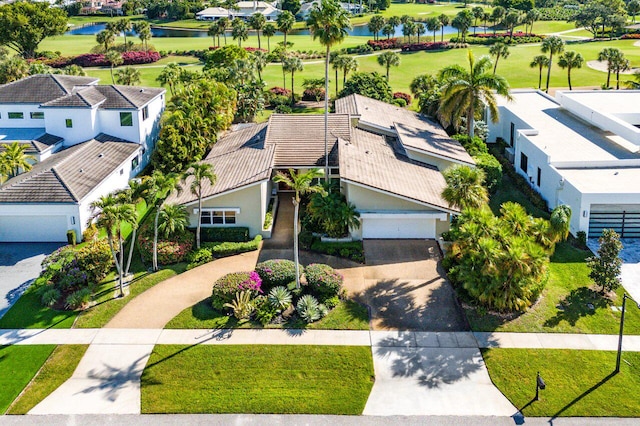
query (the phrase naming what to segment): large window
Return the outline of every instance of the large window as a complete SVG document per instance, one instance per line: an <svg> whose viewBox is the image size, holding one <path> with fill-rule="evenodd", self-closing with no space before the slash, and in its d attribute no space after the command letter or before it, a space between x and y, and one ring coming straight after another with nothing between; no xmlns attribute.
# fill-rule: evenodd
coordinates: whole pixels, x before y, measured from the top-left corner
<svg viewBox="0 0 640 426"><path fill-rule="evenodd" d="M30 115L31 119L44 119L44 112L31 112Z"/></svg>
<svg viewBox="0 0 640 426"><path fill-rule="evenodd" d="M133 126L133 122L132 113L130 112L120 112L120 125L124 127L128 127Z"/></svg>
<svg viewBox="0 0 640 426"><path fill-rule="evenodd" d="M24 118L24 114L21 112L9 112L8 114L8 118L11 119L22 119Z"/></svg>
<svg viewBox="0 0 640 426"><path fill-rule="evenodd" d="M520 162L520 166L521 170L527 173L528 165L528 157L523 153L521 153Z"/></svg>
<svg viewBox="0 0 640 426"><path fill-rule="evenodd" d="M201 225L230 225L236 223L236 216L239 211L234 209L234 210L228 209L230 210L203 210L201 216Z"/></svg>

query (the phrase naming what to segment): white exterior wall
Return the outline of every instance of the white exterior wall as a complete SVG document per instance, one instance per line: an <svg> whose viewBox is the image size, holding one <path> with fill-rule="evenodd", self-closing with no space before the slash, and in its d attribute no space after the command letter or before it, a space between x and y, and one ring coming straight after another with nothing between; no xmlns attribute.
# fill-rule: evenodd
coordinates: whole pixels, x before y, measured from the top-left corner
<svg viewBox="0 0 640 426"><path fill-rule="evenodd" d="M45 120L41 119L30 119L30 112L43 112L44 110L39 108L39 104L23 104L7 105L0 105L0 128L45 128ZM8 112L19 112L23 113L23 119L9 119Z"/></svg>
<svg viewBox="0 0 640 426"><path fill-rule="evenodd" d="M141 111L133 109L124 109L120 110L112 109L100 109L98 112L98 125L94 136L100 133L103 133L133 142L140 143L140 132L139 128L141 120ZM131 113L133 125L131 126L121 126L120 121L120 113L122 112Z"/></svg>
<svg viewBox="0 0 640 426"><path fill-rule="evenodd" d="M427 164L434 166L438 168L438 170L443 171L457 164L461 164L448 159L436 157L424 152L419 151L415 150L405 147L405 150L409 158ZM464 163L464 165L468 165L470 167L474 167L473 165Z"/></svg>
<svg viewBox="0 0 640 426"><path fill-rule="evenodd" d="M71 146L91 139L100 133L98 125L97 114L97 109L81 108L43 108L45 115L45 126L48 133L64 138L64 146ZM66 126L66 119L71 119L73 127L68 129Z"/></svg>
<svg viewBox="0 0 640 426"><path fill-rule="evenodd" d="M18 242L41 242L43 238L38 238L38 233L33 230L39 226L47 226L47 231L56 235L57 241L63 242L66 241L66 232L72 229L76 231L76 235L81 238L81 224L78 204L57 204L53 203L49 204L6 204L4 203L0 205L0 241L7 241L8 234L23 236ZM17 217L24 218L27 220L31 217L39 223L29 222L35 226L32 228L25 227L17 230L13 227L15 223L7 223L8 219ZM50 229L51 223L46 221L46 217L52 217L54 216L61 216L66 217L66 226L55 229ZM7 227L12 227L12 229L7 229Z"/></svg>
<svg viewBox="0 0 640 426"><path fill-rule="evenodd" d="M488 128L487 142L492 143L496 142L497 138L500 137L506 141L508 146L510 142L511 123L514 123L515 127L514 141L514 145L516 144L517 134L517 130L530 130L531 126L525 121L514 114L511 111L504 107L499 107L500 119L498 123L493 123L490 119L486 121Z"/></svg>

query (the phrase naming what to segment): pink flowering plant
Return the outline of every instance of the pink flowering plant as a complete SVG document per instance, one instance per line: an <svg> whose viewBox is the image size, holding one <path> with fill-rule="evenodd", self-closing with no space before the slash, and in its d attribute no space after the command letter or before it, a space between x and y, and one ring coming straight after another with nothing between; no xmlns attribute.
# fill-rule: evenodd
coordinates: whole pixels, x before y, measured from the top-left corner
<svg viewBox="0 0 640 426"><path fill-rule="evenodd" d="M328 265L324 264L310 264L305 269L305 276L307 280L307 291L318 296L321 299L327 299L339 295L342 288L343 280L343 276Z"/></svg>

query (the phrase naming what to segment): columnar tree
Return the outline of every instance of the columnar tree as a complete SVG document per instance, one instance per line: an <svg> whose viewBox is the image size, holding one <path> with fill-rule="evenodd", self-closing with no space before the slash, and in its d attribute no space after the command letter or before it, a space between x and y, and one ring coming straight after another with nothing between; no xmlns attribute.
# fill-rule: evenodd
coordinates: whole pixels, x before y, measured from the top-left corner
<svg viewBox="0 0 640 426"><path fill-rule="evenodd" d="M559 54L563 52L565 47L565 42L558 36L549 36L543 40L541 49L542 53L549 53L549 58L547 75L546 84L546 92L548 92L549 86L551 69L553 61L554 54Z"/></svg>
<svg viewBox="0 0 640 426"><path fill-rule="evenodd" d="M207 182L209 186L215 185L217 178L213 170L213 166L207 163L193 163L184 174L182 180L185 181L190 179L190 192L198 198L198 216L196 232L196 246L199 250L201 246L200 243L201 239L200 235L202 211L202 195L204 186Z"/></svg>
<svg viewBox="0 0 640 426"><path fill-rule="evenodd" d="M569 89L572 90L571 77L571 70L575 68L581 68L584 62L584 60L581 54L574 51L566 51L559 57L558 65L563 69L567 69L567 73Z"/></svg>
<svg viewBox="0 0 640 426"><path fill-rule="evenodd" d="M311 193L326 193L322 186L313 184L314 179L320 178L323 175L322 170L315 168L304 172L297 172L293 169L289 169L289 173L278 172L272 180L276 183L283 183L294 190L295 194L293 199L294 209L294 258L296 281L296 288L300 289L300 282L298 238L299 204L300 206L301 196Z"/></svg>
<svg viewBox="0 0 640 426"><path fill-rule="evenodd" d="M593 280L595 284L600 286L602 293L614 290L619 287L621 282L620 278L622 262L619 256L622 246L618 235L613 229L604 229L601 236L598 241L600 246L596 256L587 258L587 265L590 269L589 277Z"/></svg>
<svg viewBox="0 0 640 426"><path fill-rule="evenodd" d="M544 55L538 55L533 58L533 59L531 63L529 64L531 68L536 68L536 66L539 70L539 76L538 89L541 89L542 69L549 66L549 58Z"/></svg>
<svg viewBox="0 0 640 426"><path fill-rule="evenodd" d="M324 122L325 146L325 178L329 180L328 149L328 116L329 112L328 101L329 67L330 51L332 47L342 42L347 35L347 29L351 28L348 14L340 5L336 0L322 0L322 2L313 6L308 18L307 23L314 40L319 39L320 43L326 48L325 57L325 101L324 110L325 118Z"/></svg>

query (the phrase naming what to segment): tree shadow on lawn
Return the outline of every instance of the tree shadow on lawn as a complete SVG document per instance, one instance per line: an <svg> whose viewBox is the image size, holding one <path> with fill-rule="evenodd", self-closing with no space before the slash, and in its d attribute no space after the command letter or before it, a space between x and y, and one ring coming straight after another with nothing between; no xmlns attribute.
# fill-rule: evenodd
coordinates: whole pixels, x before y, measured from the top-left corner
<svg viewBox="0 0 640 426"><path fill-rule="evenodd" d="M575 326L578 321L583 317L595 315L598 309L606 309L610 306L611 301L598 292L588 287L581 287L571 291L560 303L557 307L557 312L554 317L550 318L545 321L544 326L551 328L558 326L561 322L565 321L572 326ZM588 305L594 306L592 308Z"/></svg>

